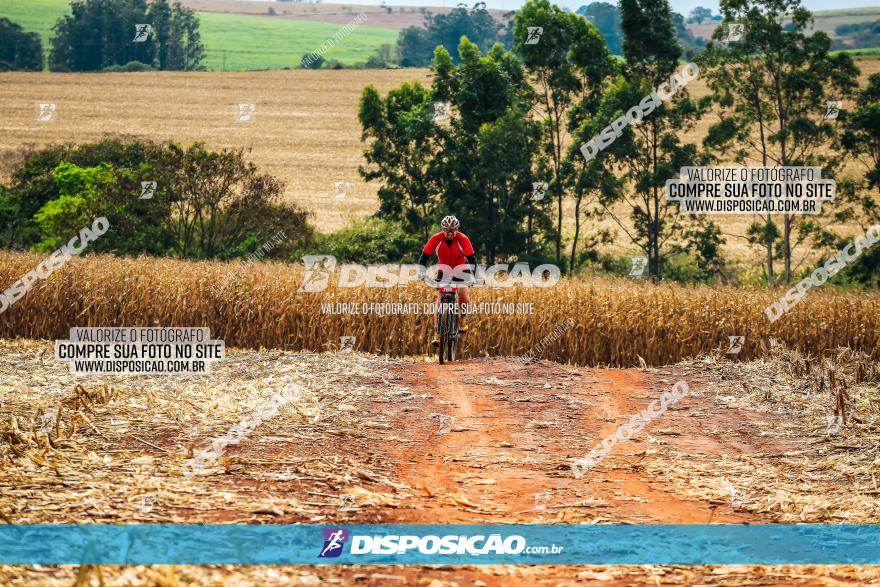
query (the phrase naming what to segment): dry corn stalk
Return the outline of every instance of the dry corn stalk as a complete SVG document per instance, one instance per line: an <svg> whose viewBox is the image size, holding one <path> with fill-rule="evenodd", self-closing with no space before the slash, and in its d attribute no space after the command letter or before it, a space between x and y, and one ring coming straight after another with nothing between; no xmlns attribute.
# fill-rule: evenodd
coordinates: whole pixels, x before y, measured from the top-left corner
<svg viewBox="0 0 880 587"><path fill-rule="evenodd" d="M0 323L0 337L54 339L65 336L71 326L208 326L214 338L223 339L228 347L321 351L339 349L341 336L355 336L355 350L398 356L425 354L433 317L417 314L389 314L334 315L322 313L322 303L431 303L436 299L432 289L419 282L393 288L339 288L333 279L326 290L316 293L297 293L304 280L301 266L276 262L251 263L229 279L229 263L146 258L130 259L90 255L73 259L64 267L64 278L39 281L29 293L6 311ZM775 337L794 349L819 357L825 350L845 346L880 359L880 292L838 292L828 286L813 290L798 306L771 324L762 310L780 296L780 290L754 287L686 286L664 283L655 285L623 279L564 279L552 287L474 288L472 303L533 304L534 314L473 315L462 349L464 356L518 356L538 348L537 358L587 365L639 366L667 364L714 350L736 334L749 340L737 359L745 361L769 350L760 342ZM39 263L42 257L31 253L0 252L0 281L10 283ZM543 346L540 341L571 318L575 323Z"/></svg>

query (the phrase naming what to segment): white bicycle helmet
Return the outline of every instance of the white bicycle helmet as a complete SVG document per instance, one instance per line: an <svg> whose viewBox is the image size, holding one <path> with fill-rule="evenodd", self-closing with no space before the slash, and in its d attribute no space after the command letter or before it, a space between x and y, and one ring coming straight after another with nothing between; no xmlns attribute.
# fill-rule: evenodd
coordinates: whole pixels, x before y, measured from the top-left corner
<svg viewBox="0 0 880 587"><path fill-rule="evenodd" d="M455 216L449 215L443 218L440 224L442 229L447 229L451 228L458 229L460 225L459 220Z"/></svg>

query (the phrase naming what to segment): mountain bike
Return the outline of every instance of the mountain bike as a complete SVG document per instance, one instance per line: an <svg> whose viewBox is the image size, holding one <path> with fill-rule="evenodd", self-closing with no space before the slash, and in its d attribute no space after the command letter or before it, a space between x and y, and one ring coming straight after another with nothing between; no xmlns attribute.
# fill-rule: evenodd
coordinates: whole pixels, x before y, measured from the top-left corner
<svg viewBox="0 0 880 587"><path fill-rule="evenodd" d="M440 306L438 312L438 327L439 338L438 355L439 363L452 362L456 359L457 346L461 334L459 330L459 319L457 299L457 287L450 285L439 286L440 298Z"/></svg>

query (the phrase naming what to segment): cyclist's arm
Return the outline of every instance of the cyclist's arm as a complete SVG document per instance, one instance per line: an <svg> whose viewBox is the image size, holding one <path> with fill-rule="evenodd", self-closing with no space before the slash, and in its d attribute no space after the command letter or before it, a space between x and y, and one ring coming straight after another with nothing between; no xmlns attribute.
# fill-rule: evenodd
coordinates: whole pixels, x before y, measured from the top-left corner
<svg viewBox="0 0 880 587"><path fill-rule="evenodd" d="M433 235L428 241L421 251L417 264L417 265L421 266L420 273L426 272L427 262L433 255L438 245L438 235Z"/></svg>
<svg viewBox="0 0 880 587"><path fill-rule="evenodd" d="M475 268L476 266L476 258L475 254L469 254L471 255L466 255L466 259L471 268Z"/></svg>
<svg viewBox="0 0 880 587"><path fill-rule="evenodd" d="M476 256L471 242L467 236L462 233L458 234L459 245L463 254L465 257L471 269L476 269Z"/></svg>

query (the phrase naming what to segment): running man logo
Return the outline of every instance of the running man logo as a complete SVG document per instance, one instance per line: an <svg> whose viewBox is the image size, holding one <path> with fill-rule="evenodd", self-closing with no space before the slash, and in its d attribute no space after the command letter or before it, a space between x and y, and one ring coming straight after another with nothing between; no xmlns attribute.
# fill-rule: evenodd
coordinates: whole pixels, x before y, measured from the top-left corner
<svg viewBox="0 0 880 587"><path fill-rule="evenodd" d="M44 103L38 103L37 108L37 120L41 122L48 122L54 120L56 116L56 105L52 102L48 102Z"/></svg>
<svg viewBox="0 0 880 587"><path fill-rule="evenodd" d="M451 105L447 102L431 102L429 106L429 112L431 115L431 120L435 123L445 121L449 119L451 115Z"/></svg>
<svg viewBox="0 0 880 587"><path fill-rule="evenodd" d="M347 530L337 528L335 529L332 528L328 529L323 529L324 540L322 549L317 558L333 558L338 557L342 554L345 541L349 538L349 534Z"/></svg>
<svg viewBox="0 0 880 587"><path fill-rule="evenodd" d="M55 424L58 417L58 410L54 409L40 414L35 423L38 431L47 434L55 428Z"/></svg>
<svg viewBox="0 0 880 587"><path fill-rule="evenodd" d="M539 42L543 32L543 27L527 27L527 38L524 44L529 45L534 45Z"/></svg>
<svg viewBox="0 0 880 587"><path fill-rule="evenodd" d="M317 292L324 291L329 285L330 276L334 271L336 267L336 258L330 255L305 255L303 258L305 269L305 275L303 283L297 291L300 292Z"/></svg>
<svg viewBox="0 0 880 587"><path fill-rule="evenodd" d="M150 34L152 30L151 24L135 24L135 38L131 41L137 43L146 41Z"/></svg>
<svg viewBox="0 0 880 587"><path fill-rule="evenodd" d="M356 340L354 336L340 336L340 342L339 353L350 353L353 351Z"/></svg>
<svg viewBox="0 0 880 587"><path fill-rule="evenodd" d="M444 414L439 414L438 418L440 421L440 425L438 429L438 434L444 434L452 432L452 427L455 421L455 417Z"/></svg>
<svg viewBox="0 0 880 587"><path fill-rule="evenodd" d="M842 415L825 415L826 423L826 434L830 436L834 436L839 433L844 423Z"/></svg>
<svg viewBox="0 0 880 587"><path fill-rule="evenodd" d="M334 184L334 199L340 200L345 198L351 187L349 182L340 181L336 181Z"/></svg>
<svg viewBox="0 0 880 587"><path fill-rule="evenodd" d="M550 185L546 182L533 182L533 187L531 199L532 201L536 201L543 200L548 189Z"/></svg>
<svg viewBox="0 0 880 587"><path fill-rule="evenodd" d="M726 29L726 33L719 41L722 45L726 45L732 42L737 42L743 39L745 26L741 23L730 23Z"/></svg>
<svg viewBox="0 0 880 587"><path fill-rule="evenodd" d="M238 103L238 111L236 119L239 122L247 122L251 121L254 117L256 109L256 105L253 103Z"/></svg>
<svg viewBox="0 0 880 587"><path fill-rule="evenodd" d="M826 107L826 111L823 117L826 120L837 120L840 110L842 106L842 101L838 100L834 100L832 101L827 101Z"/></svg>
<svg viewBox="0 0 880 587"><path fill-rule="evenodd" d="M138 199L151 199L154 195L157 185L157 181L141 181L141 193Z"/></svg>
<svg viewBox="0 0 880 587"><path fill-rule="evenodd" d="M643 276L648 264L648 257L631 257L632 266L629 275L632 276Z"/></svg>
<svg viewBox="0 0 880 587"><path fill-rule="evenodd" d="M142 494L140 501L139 509L141 513L150 513L153 509L157 499L155 494Z"/></svg>
<svg viewBox="0 0 880 587"><path fill-rule="evenodd" d="M725 354L738 354L741 350L745 341L745 336L729 336L729 347Z"/></svg>
<svg viewBox="0 0 880 587"><path fill-rule="evenodd" d="M537 511L546 510L549 500L550 496L549 492L534 493L534 503L533 510Z"/></svg>

